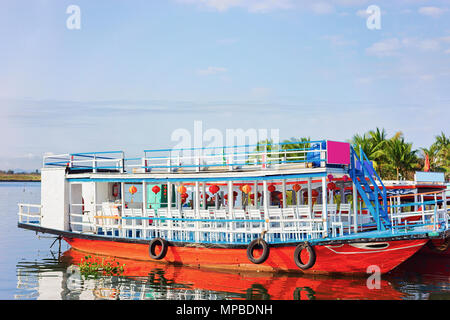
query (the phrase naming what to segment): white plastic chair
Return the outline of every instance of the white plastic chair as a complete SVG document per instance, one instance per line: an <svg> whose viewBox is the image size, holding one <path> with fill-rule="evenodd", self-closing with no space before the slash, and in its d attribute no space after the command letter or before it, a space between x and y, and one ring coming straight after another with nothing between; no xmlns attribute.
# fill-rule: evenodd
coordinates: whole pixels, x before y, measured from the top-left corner
<svg viewBox="0 0 450 320"><path fill-rule="evenodd" d="M264 222L259 222L251 221L253 222L249 222L249 230L252 235L252 239L255 235L257 239L258 238L264 229ZM263 220L263 218L259 209L252 209L250 210L249 211L249 216L250 220Z"/></svg>
<svg viewBox="0 0 450 320"><path fill-rule="evenodd" d="M232 224L232 230L235 242L236 240L237 242L240 235L241 241L246 241L247 227L245 212L243 209L234 209L233 212L233 220L243 220L241 221L233 221Z"/></svg>
<svg viewBox="0 0 450 320"><path fill-rule="evenodd" d="M278 237L279 239L280 240L284 240L284 235L282 221L282 209L280 208L269 208L268 213L269 222L268 225L268 234L271 239L271 241L276 241Z"/></svg>

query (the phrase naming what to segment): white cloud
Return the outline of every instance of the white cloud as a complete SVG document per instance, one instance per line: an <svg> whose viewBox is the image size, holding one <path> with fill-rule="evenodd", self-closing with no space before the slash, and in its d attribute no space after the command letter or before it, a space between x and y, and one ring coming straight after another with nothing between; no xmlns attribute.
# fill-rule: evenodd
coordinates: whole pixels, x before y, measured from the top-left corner
<svg viewBox="0 0 450 320"><path fill-rule="evenodd" d="M369 13L367 13L366 9L361 9L357 11L356 14L358 16L362 18L367 18L369 15Z"/></svg>
<svg viewBox="0 0 450 320"><path fill-rule="evenodd" d="M334 8L331 4L324 2L318 2L311 5L311 10L316 14L322 15L323 14L329 14L334 12Z"/></svg>
<svg viewBox="0 0 450 320"><path fill-rule="evenodd" d="M430 16L434 18L441 16L444 13L449 9L444 9L436 7L429 6L427 7L422 7L418 9L418 12L423 15Z"/></svg>
<svg viewBox="0 0 450 320"><path fill-rule="evenodd" d="M373 82L373 78L371 77L360 77L356 79L356 83L359 84L371 84Z"/></svg>
<svg viewBox="0 0 450 320"><path fill-rule="evenodd" d="M434 80L435 76L434 78L434 75L430 74L424 74L420 76L419 75L419 79L423 81L429 81Z"/></svg>
<svg viewBox="0 0 450 320"><path fill-rule="evenodd" d="M256 98L264 98L268 97L271 93L273 91L269 88L261 87L256 87L251 90L251 95Z"/></svg>
<svg viewBox="0 0 450 320"><path fill-rule="evenodd" d="M196 72L200 75L213 75L215 74L227 72L227 69L222 67L217 67L209 66L209 67L205 69L201 69Z"/></svg>
<svg viewBox="0 0 450 320"><path fill-rule="evenodd" d="M322 38L329 41L331 45L336 46L343 46L354 45L358 42L355 40L347 40L342 37L344 36L338 35L327 35Z"/></svg>
<svg viewBox="0 0 450 320"><path fill-rule="evenodd" d="M376 56L380 57L393 56L398 55L398 51L401 47L401 42L396 38L391 38L374 43L371 47L367 48L366 51L367 54Z"/></svg>
<svg viewBox="0 0 450 320"><path fill-rule="evenodd" d="M435 38L423 39L411 37L401 39L393 38L380 41L375 43L370 47L366 49L366 54L382 57L399 55L401 49L417 49L424 52L436 52L441 50L441 46L446 43L450 43L450 37L439 37ZM444 53L448 53L445 50Z"/></svg>
<svg viewBox="0 0 450 320"><path fill-rule="evenodd" d="M292 3L291 0L176 0L179 2L189 4L193 4L212 9L221 12L226 11L232 8L244 8L251 12L261 12L259 13L267 12L278 9L287 9L292 7Z"/></svg>

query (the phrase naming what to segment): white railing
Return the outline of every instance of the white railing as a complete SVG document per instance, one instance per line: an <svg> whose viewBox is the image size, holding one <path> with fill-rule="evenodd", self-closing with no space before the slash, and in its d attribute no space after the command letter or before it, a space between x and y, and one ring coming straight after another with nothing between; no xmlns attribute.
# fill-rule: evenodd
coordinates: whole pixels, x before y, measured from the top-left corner
<svg viewBox="0 0 450 320"><path fill-rule="evenodd" d="M265 219L263 210L254 208L247 211L240 209L234 209L232 213L224 209L210 209L197 211L192 209L180 211L175 208L145 209L125 208L122 212L117 204L102 203L102 211L94 215L89 212L82 214L70 213L72 231L81 233L92 232L100 235L130 238L151 239L157 237L161 237L171 241L195 242L234 243L245 243L262 236L268 241L273 243L280 242L298 241L321 238L325 236L324 221L320 218L316 218L297 208L269 209L269 218ZM279 216L274 212L280 212Z"/></svg>
<svg viewBox="0 0 450 320"><path fill-rule="evenodd" d="M69 154L49 155L45 155L43 158L43 167L58 167L67 168L74 172L86 170L91 170L94 172L101 170L113 170L123 172L125 164L124 153L123 151L105 151L103 152L93 152Z"/></svg>
<svg viewBox="0 0 450 320"><path fill-rule="evenodd" d="M409 197L413 196L420 201L417 202L401 203L401 199L406 195L391 196L389 202L391 224L393 232L397 230L404 230L421 228L425 230L437 231L444 229L448 229L449 222L449 218L445 191L436 191L434 192L430 192L408 195ZM426 196L431 199L426 200Z"/></svg>
<svg viewBox="0 0 450 320"><path fill-rule="evenodd" d="M42 205L32 204L26 204L20 203L18 204L19 208L18 217L20 223L24 223L36 225L40 225L41 221L41 211Z"/></svg>
<svg viewBox="0 0 450 320"><path fill-rule="evenodd" d="M320 165L324 165L326 160L326 148L322 148L323 141L301 142L305 147L293 149L282 149L284 143L276 144L274 149L268 151L264 150L245 151L239 152L242 148L246 149L250 146L233 146L234 150L230 150L226 147L176 149L150 150L145 150L142 163L128 166L134 168L141 168L145 171L165 171L169 172L219 170L232 170L236 167L240 169L252 169L279 168L280 166L295 165L302 165L307 168L308 162L320 162ZM309 159L307 155L313 153L318 157L313 160ZM306 143L307 144L318 144L317 148L306 147ZM265 146L258 146L259 149ZM151 154L155 156L147 156ZM255 147L258 145L251 145Z"/></svg>
<svg viewBox="0 0 450 320"><path fill-rule="evenodd" d="M315 163L315 166L325 166L327 149L323 145L325 141L294 142L295 148L288 149L283 146L290 143L281 143L265 145L260 144L216 147L177 149L144 150L144 156L136 158L125 158L124 151L112 151L48 155L43 157L43 167L56 167L67 168L72 173L87 171L97 172L102 171L136 172L136 173L157 171L174 172L194 172L210 170L227 170L231 171L237 168L242 169L259 169L289 167L293 165L307 167Z"/></svg>

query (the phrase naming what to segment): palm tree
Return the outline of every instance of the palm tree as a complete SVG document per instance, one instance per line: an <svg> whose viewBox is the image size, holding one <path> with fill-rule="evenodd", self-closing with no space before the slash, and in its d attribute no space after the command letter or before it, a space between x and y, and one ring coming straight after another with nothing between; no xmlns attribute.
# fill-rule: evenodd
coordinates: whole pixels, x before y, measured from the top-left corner
<svg viewBox="0 0 450 320"><path fill-rule="evenodd" d="M448 137L443 133L445 132L441 132L441 134L435 137L435 141L433 145L436 149L436 162L438 169L446 172L447 179L450 175L450 137Z"/></svg>
<svg viewBox="0 0 450 320"><path fill-rule="evenodd" d="M430 166L428 170L433 171L439 170L438 157L437 155L439 150L437 146L434 144L429 147L431 148L421 148L422 154L422 158L420 162L421 167L424 167L426 157L428 156Z"/></svg>
<svg viewBox="0 0 450 320"><path fill-rule="evenodd" d="M417 166L417 155L416 157L417 150L412 150L412 143L406 143L402 135L398 134L386 141L385 155L388 162L386 165L396 171L396 179L399 180L401 174L403 178L406 178L409 173L414 170Z"/></svg>
<svg viewBox="0 0 450 320"><path fill-rule="evenodd" d="M359 155L359 146L363 151L369 160L371 160L375 169L379 170L381 175L385 175L383 171L385 160L385 152L384 150L386 142L386 133L384 129L380 130L377 126L376 130L372 130L362 135L356 134L353 137L350 142L354 145L358 146L355 151Z"/></svg>
<svg viewBox="0 0 450 320"><path fill-rule="evenodd" d="M306 152L302 152L302 150L306 150L311 147L310 141L311 141L310 137L303 137L299 139L295 138L293 138L286 140L284 140L281 146L282 151L283 150L294 150L298 152L294 152L286 154L286 157L288 161L290 159L294 161L302 160L306 159Z"/></svg>

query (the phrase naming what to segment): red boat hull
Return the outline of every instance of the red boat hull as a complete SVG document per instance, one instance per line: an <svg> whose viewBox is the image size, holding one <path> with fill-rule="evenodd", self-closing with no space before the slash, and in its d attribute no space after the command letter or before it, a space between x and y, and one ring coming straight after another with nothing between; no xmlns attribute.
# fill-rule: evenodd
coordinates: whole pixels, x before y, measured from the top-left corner
<svg viewBox="0 0 450 320"><path fill-rule="evenodd" d="M211 248L191 246L169 246L165 258L158 261L166 263L182 264L188 266L220 269L277 272L293 272L327 274L337 273L354 274L367 274L367 268L374 265L382 273L388 272L406 260L419 250L429 240L425 239L417 240L402 240L383 242L380 248L373 247L369 248L370 245L377 244L372 242L367 244L349 243L337 245L317 245L313 246L316 256L315 264L308 270L300 270L294 262L294 255L295 245L285 246L271 246L268 259L263 264L254 264L249 261L245 248ZM109 241L74 238L64 238L72 247L83 252L142 261L156 261L150 258L148 244Z"/></svg>
<svg viewBox="0 0 450 320"><path fill-rule="evenodd" d="M366 285L367 277L343 277L311 276L302 275L295 277L288 274L271 274L256 272L232 272L183 267L170 264L162 264L151 261L139 261L115 257L113 261L125 266L122 275L134 279L143 284L150 282L150 289L153 282L160 285L160 290L164 288L161 283L179 284L175 288L183 287L207 290L214 292L223 292L236 293L232 299L247 299L306 300L318 299L322 300L351 299L381 299L386 300L401 299L404 294L394 288L388 280L380 279L378 290L371 289ZM72 248L62 255L63 261L70 264L79 264L85 258L86 254ZM113 299L117 298L119 287L115 287L105 292L105 299ZM103 256L92 255L91 260L103 260ZM177 291L183 289L171 289ZM105 261L109 261L107 256Z"/></svg>

